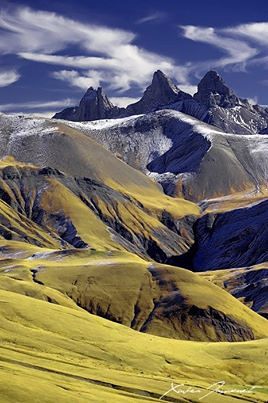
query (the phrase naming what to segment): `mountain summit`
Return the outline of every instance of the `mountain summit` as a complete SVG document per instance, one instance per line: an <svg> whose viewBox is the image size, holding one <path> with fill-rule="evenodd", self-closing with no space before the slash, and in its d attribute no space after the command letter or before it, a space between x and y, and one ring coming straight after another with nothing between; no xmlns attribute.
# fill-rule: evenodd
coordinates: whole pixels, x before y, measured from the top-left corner
<svg viewBox="0 0 268 403"><path fill-rule="evenodd" d="M220 106L225 108L228 107L233 107L241 104L240 100L235 94L233 90L227 86L222 77L215 71L209 71L201 80L198 86L198 92L194 95L194 99L207 106L207 107Z"/></svg>
<svg viewBox="0 0 268 403"><path fill-rule="evenodd" d="M105 93L104 93L102 88L100 86L97 90L92 87L90 87L82 98L80 102L78 107L64 109L62 112L55 114L54 118L71 120L76 121L92 121L101 119L112 118L112 111L119 109L112 104Z"/></svg>
<svg viewBox="0 0 268 403"><path fill-rule="evenodd" d="M101 119L105 119L130 116L133 115L149 113L159 109L164 106L187 99L192 99L191 95L182 92L162 71L158 70L154 74L151 84L147 88L139 101L124 108L120 108L112 104L101 88L96 90L90 87L82 98L78 107L68 108L54 115L54 118L75 121L91 121Z"/></svg>
<svg viewBox="0 0 268 403"><path fill-rule="evenodd" d="M102 88L100 87L96 90L92 87L90 87L85 94L81 100L78 108L77 115L77 120L86 120L88 121L109 118L111 112L115 107L110 101L105 93L104 93Z"/></svg>
<svg viewBox="0 0 268 403"><path fill-rule="evenodd" d="M152 112L162 106L170 104L180 100L184 98L191 98L191 96L187 94L182 91L173 83L171 79L166 76L162 71L159 70L154 73L153 77L152 82L145 91L141 100L133 104L129 105L126 109L126 114L128 115L146 113Z"/></svg>

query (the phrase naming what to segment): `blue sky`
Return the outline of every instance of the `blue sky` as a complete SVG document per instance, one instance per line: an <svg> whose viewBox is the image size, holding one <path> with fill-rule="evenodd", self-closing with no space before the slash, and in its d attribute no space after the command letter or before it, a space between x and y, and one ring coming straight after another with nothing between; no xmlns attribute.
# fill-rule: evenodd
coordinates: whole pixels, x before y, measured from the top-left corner
<svg viewBox="0 0 268 403"><path fill-rule="evenodd" d="M50 114L63 108L77 103L88 86L102 86L115 104L124 105L139 97L150 82L154 71L160 69L173 78L183 90L193 93L200 78L210 69L216 69L240 96L249 98L261 104L268 104L268 0L258 0L254 2L238 0L225 0L221 2L213 0L164 1L160 0L113 1L103 0L69 0L61 1L55 0L11 1L1 0L0 29L0 112L31 112Z"/></svg>

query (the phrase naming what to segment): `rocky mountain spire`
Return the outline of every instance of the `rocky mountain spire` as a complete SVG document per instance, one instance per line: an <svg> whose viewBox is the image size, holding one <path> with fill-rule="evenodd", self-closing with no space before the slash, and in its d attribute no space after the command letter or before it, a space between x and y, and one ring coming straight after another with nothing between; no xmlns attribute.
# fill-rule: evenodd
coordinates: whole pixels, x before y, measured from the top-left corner
<svg viewBox="0 0 268 403"><path fill-rule="evenodd" d="M85 94L81 100L77 112L77 120L89 121L108 118L111 112L115 107L110 101L100 86L96 91L93 87L90 87Z"/></svg>
<svg viewBox="0 0 268 403"><path fill-rule="evenodd" d="M161 106L170 104L182 99L183 98L191 98L191 96L183 92L173 83L171 79L166 76L162 71L158 70L153 75L152 83L145 91L141 100L133 104L129 105L126 109L127 114L139 114L151 112L155 110Z"/></svg>
<svg viewBox="0 0 268 403"><path fill-rule="evenodd" d="M71 108L67 108L60 112L54 115L54 118L61 119L76 121L92 121L102 119L107 119L117 115L120 109L112 104L109 99L103 91L103 90L100 86L97 90L92 87L90 87L82 98L78 106Z"/></svg>
<svg viewBox="0 0 268 403"><path fill-rule="evenodd" d="M240 100L235 94L233 90L227 86L222 77L215 71L209 71L201 80L198 86L198 92L194 95L194 99L208 107L219 106L226 108L235 106L241 104Z"/></svg>

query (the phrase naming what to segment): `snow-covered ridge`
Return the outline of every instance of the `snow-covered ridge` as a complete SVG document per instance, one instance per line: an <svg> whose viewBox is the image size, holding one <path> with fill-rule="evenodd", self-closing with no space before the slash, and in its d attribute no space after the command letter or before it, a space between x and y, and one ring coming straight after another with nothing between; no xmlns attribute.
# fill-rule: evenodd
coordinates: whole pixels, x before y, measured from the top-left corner
<svg viewBox="0 0 268 403"><path fill-rule="evenodd" d="M107 119L89 122L77 122L33 117L0 115L0 150L2 156L9 154L19 157L25 140L29 148L33 142L29 138L36 135L40 138L39 147L35 152L41 163L49 160L49 156L45 156L47 136L55 136L55 140L66 125L77 130L95 140L116 156L135 168L141 170L160 183L169 194L177 194L178 185L187 198L189 191L194 199L202 199L226 195L234 191L242 191L247 187L257 191L268 184L268 135L254 135L225 133L214 127L181 112L170 110L162 110L152 113L116 119Z"/></svg>

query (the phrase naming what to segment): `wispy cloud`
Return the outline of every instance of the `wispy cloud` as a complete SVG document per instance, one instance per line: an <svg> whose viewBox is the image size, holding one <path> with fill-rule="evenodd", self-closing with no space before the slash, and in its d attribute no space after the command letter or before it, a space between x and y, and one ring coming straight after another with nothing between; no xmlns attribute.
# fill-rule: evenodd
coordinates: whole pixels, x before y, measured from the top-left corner
<svg viewBox="0 0 268 403"><path fill-rule="evenodd" d="M63 70L52 73L52 76L57 79L68 82L71 86L80 88L84 90L85 90L90 87L94 87L95 88L100 86L100 80L102 79L102 75L100 72L92 70L86 75L82 75L77 72L78 71L72 70Z"/></svg>
<svg viewBox="0 0 268 403"><path fill-rule="evenodd" d="M10 70L8 71L0 71L0 87L5 87L10 85L19 80L20 77L19 73L15 70Z"/></svg>
<svg viewBox="0 0 268 403"><path fill-rule="evenodd" d="M153 72L159 69L174 78L183 90L193 93L196 89L193 85L198 77L211 68L228 68L234 71L245 71L247 67L254 63L262 64L267 63L268 23L256 23L239 25L232 27L221 28L186 25L180 27L180 32L183 37L192 41L204 43L216 48L223 53L221 57L193 62L189 60L182 65L177 64L174 59L143 48L136 44L136 34L133 32L90 23L83 23L52 12L37 11L27 7L19 7L1 11L0 16L0 27L1 31L0 54L15 54L22 58L30 61L58 66L59 70L51 74L55 79L64 81L70 86L82 89L92 86L103 85L108 91L113 90L121 96L133 87L142 89L150 83ZM0 77L0 86L7 85L15 81L20 77L16 71L10 71L7 75ZM155 12L140 19L138 23L145 23L163 18L163 13ZM75 45L76 51L75 57L71 51Z"/></svg>
<svg viewBox="0 0 268 403"><path fill-rule="evenodd" d="M268 45L268 22L253 22L255 23L251 23L241 24L237 26L233 27L226 28L225 27L224 32L232 35L243 37L253 42L255 42L262 45Z"/></svg>
<svg viewBox="0 0 268 403"><path fill-rule="evenodd" d="M156 69L161 69L170 75L174 72L179 81L186 81L186 69L176 65L173 59L154 53L135 45L136 33L94 24L87 24L76 21L51 12L37 11L30 8L18 7L11 12L3 11L0 17L0 27L3 31L1 35L0 50L1 54L15 53L28 60L65 66L72 68L68 74L64 69L61 73L55 73L54 77L65 80L72 85L77 85L81 89L87 75L92 81L92 73L88 74L89 69L98 70L100 79L113 90L126 91L134 85L143 88L150 80L153 73ZM81 51L81 56L64 56L57 54L64 50L66 54L69 48L74 45ZM75 73L78 68L88 70L79 75Z"/></svg>
<svg viewBox="0 0 268 403"><path fill-rule="evenodd" d="M161 20L165 17L165 14L161 12L155 12L141 18L136 21L137 24L144 24L149 22L153 22Z"/></svg>
<svg viewBox="0 0 268 403"><path fill-rule="evenodd" d="M112 46L121 46L131 43L135 37L133 33L118 29L111 29L104 26L100 26L93 24L84 24L51 12L40 11L34 10L28 7L18 7L12 10L1 10L0 21L0 27L4 30L1 34L0 52L4 54L10 53L27 52L43 52L49 54L64 49L68 44L77 45L86 50L98 52L106 52Z"/></svg>
<svg viewBox="0 0 268 403"><path fill-rule="evenodd" d="M197 91L197 86L195 85L187 84L189 85L185 84L182 84L179 86L181 90L189 94L194 95Z"/></svg>
<svg viewBox="0 0 268 403"><path fill-rule="evenodd" d="M254 97L248 98L248 102L252 105L254 105L258 104L258 97L256 96Z"/></svg>
<svg viewBox="0 0 268 403"><path fill-rule="evenodd" d="M196 63L201 70L211 68L231 66L236 66L236 70L241 70L245 69L246 62L256 56L260 52L257 48L238 38L232 37L230 31L226 29L217 29L210 27L203 27L188 25L179 27L182 29L184 37L193 41L206 43L220 49L224 54L224 56L216 59L207 60L203 62Z"/></svg>
<svg viewBox="0 0 268 403"><path fill-rule="evenodd" d="M68 98L54 101L43 101L45 102L38 101L34 101L23 103L14 103L0 104L0 111L3 112L13 112L27 110L43 110L47 111L49 109L66 107L75 105L77 101L73 99Z"/></svg>
<svg viewBox="0 0 268 403"><path fill-rule="evenodd" d="M140 98L126 97L112 97L111 99L110 97L111 102L115 105L121 107L125 107L129 105L138 101L139 99Z"/></svg>

